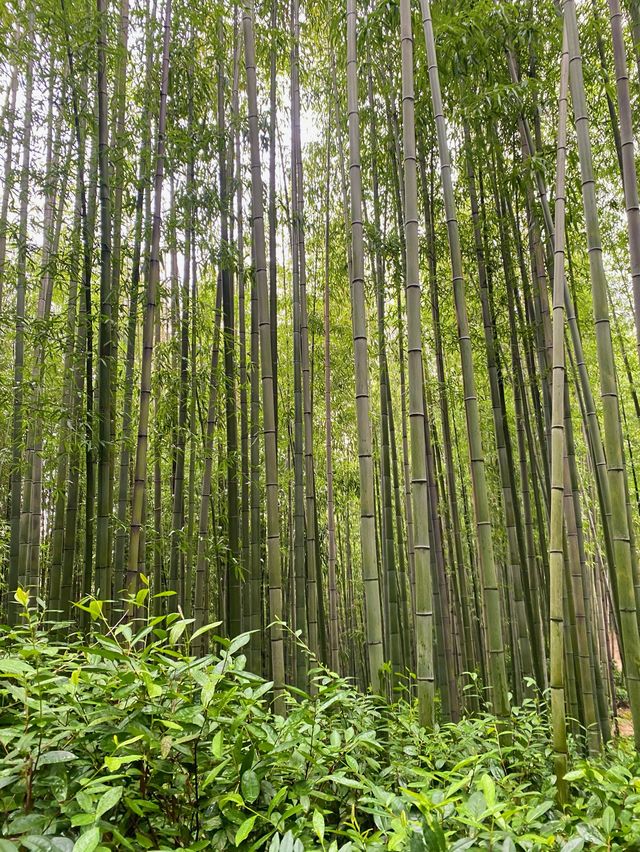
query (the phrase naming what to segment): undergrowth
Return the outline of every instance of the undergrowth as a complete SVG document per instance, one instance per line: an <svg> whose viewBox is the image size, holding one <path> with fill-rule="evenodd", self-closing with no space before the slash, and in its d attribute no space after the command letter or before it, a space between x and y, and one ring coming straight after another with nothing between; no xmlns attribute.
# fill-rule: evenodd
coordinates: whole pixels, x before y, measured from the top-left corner
<svg viewBox="0 0 640 852"><path fill-rule="evenodd" d="M574 755L570 774L573 801L563 814L555 805L545 704L530 700L513 710L510 722L499 729L493 716L484 715L428 732L420 727L413 708L404 701L392 706L357 691L344 679L319 667L311 672L313 695L291 697L286 719L270 712L270 683L245 670L246 634L228 641L211 633L215 654L199 659L190 654L190 622L176 614L151 619L136 633L130 623L109 629L95 600L89 607L102 628L88 636L70 635L70 626L48 622L41 610L25 609L20 627L0 629L0 851L41 850L88 852L95 850L243 849L276 852L382 850L503 850L640 850L640 782L634 750L625 740L610 744L601 758L589 762Z"/></svg>

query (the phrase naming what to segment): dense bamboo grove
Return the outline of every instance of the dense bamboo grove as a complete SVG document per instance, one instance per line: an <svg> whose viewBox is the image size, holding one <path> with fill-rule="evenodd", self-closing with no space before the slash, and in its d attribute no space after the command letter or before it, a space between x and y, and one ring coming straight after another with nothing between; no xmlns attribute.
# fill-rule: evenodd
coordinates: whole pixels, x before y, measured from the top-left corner
<svg viewBox="0 0 640 852"><path fill-rule="evenodd" d="M251 630L246 665L273 682L274 708L284 715L288 687L308 688L309 655L386 698L415 698L424 727L489 708L500 719L537 691L549 697L559 798L566 799L567 733L596 755L617 725L616 668L622 668L636 739L640 745L640 470L640 225L635 146L640 98L640 8L635 0L380 3L298 0L216 5L170 0L50 0L6 5L0 23L2 201L0 208L0 548L3 622L16 622L15 590L26 588L55 621L75 621L87 631L99 600L110 624L179 611L199 629L215 620L227 637ZM210 643L204 630L193 645L203 655Z"/></svg>

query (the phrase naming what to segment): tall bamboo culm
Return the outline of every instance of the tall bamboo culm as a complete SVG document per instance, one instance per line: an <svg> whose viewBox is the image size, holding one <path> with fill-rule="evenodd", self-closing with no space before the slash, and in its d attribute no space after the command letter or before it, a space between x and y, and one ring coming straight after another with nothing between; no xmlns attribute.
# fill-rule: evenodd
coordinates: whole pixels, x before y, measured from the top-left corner
<svg viewBox="0 0 640 852"><path fill-rule="evenodd" d="M591 148L588 113L585 93L575 0L566 0L562 5L568 43L570 84L582 181L582 191L587 241L603 415L604 439L611 512L611 527L614 562L611 569L615 570L628 694L634 726L635 747L640 747L640 636L638 627L632 550L627 505L627 487L616 373L608 308L608 288L603 259Z"/></svg>
<svg viewBox="0 0 640 852"><path fill-rule="evenodd" d="M243 6L242 20L243 24L251 169L251 214L257 296L262 390L263 421L267 506L267 564L269 588L269 606L272 677L274 682L274 710L282 716L285 712L285 677L283 633L280 622L283 618L279 507L278 502L278 471L271 343L271 331L264 223L263 185L261 167L254 28L254 0L246 0Z"/></svg>
<svg viewBox="0 0 640 852"><path fill-rule="evenodd" d="M423 377L421 315L421 292L418 245L417 169L416 164L413 53L413 41L410 0L400 0L400 15L402 66L402 99L405 201L404 222L406 253L406 295L411 465L411 486L413 510L416 599L416 672L420 721L429 728L433 722L434 673L433 668L433 631L434 627L429 530L429 513Z"/></svg>
<svg viewBox="0 0 640 852"><path fill-rule="evenodd" d="M463 379L479 563L487 628L486 644L489 660L489 674L493 707L497 716L503 718L509 714L509 705L501 607L496 565L493 548L487 484L481 433L480 420L468 319L460 242L452 179L450 158L445 119L443 111L433 27L429 0L421 0L421 5L432 101L437 131L442 185L452 268L454 296Z"/></svg>
<svg viewBox="0 0 640 852"><path fill-rule="evenodd" d="M564 777L567 771L568 759L565 712L565 690L564 605L563 598L564 576L564 464L565 446L564 423L565 369L564 334L565 316L564 292L565 222L565 180L569 59L565 32L563 39L560 82L556 172L555 229L553 316L551 459L551 494L549 552L550 586L550 678L552 735L557 795L560 804L564 804L568 796L568 789Z"/></svg>
<svg viewBox="0 0 640 852"><path fill-rule="evenodd" d="M356 0L348 0L346 20L347 28L347 90L349 145L349 170L351 194L351 284L352 318L355 370L355 384L360 486L360 534L365 603L366 639L370 683L374 692L380 692L380 671L384 660L382 618L377 560L374 508L374 479L370 409L365 293L364 288L364 262L359 114L358 110L357 35L357 21Z"/></svg>

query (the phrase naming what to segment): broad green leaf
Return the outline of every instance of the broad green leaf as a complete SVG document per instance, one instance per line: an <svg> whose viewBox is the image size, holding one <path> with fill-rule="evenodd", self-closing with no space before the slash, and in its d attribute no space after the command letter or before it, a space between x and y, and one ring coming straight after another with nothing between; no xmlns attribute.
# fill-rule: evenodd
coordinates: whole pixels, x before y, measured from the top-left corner
<svg viewBox="0 0 640 852"><path fill-rule="evenodd" d="M89 611L92 619L96 620L101 617L103 609L103 602L100 600L92 599L89 604Z"/></svg>
<svg viewBox="0 0 640 852"><path fill-rule="evenodd" d="M579 769L575 770L572 770L564 775L564 780L569 781L573 781L578 780L585 777L585 773L584 769Z"/></svg>
<svg viewBox="0 0 640 852"><path fill-rule="evenodd" d="M465 803L467 812L475 819L479 820L486 811L487 807L486 800L482 792L476 791L469 798Z"/></svg>
<svg viewBox="0 0 640 852"><path fill-rule="evenodd" d="M205 625L196 630L190 637L190 641L192 641L205 633L210 631L216 628L222 624L222 621L210 623Z"/></svg>
<svg viewBox="0 0 640 852"><path fill-rule="evenodd" d="M169 643L172 645L178 644L177 643L184 632L188 624L192 622L193 620L180 619L171 626L169 633Z"/></svg>
<svg viewBox="0 0 640 852"><path fill-rule="evenodd" d="M276 832L272 837L269 847L268 852L280 852L280 835Z"/></svg>
<svg viewBox="0 0 640 852"><path fill-rule="evenodd" d="M122 796L124 787L120 786L116 786L106 791L99 800L96 810L96 819L98 819L114 807L120 800Z"/></svg>
<svg viewBox="0 0 640 852"><path fill-rule="evenodd" d="M80 836L76 841L73 848L73 852L94 852L100 842L100 832L99 827L95 826Z"/></svg>
<svg viewBox="0 0 640 852"><path fill-rule="evenodd" d="M227 803L232 803L237 805L241 807L244 805L244 801L238 793L234 792L229 792L221 797L218 801L218 807L222 810Z"/></svg>
<svg viewBox="0 0 640 852"><path fill-rule="evenodd" d="M324 780L331 780L340 785L354 789L363 789L362 783L351 778L336 774L332 774L327 776Z"/></svg>
<svg viewBox="0 0 640 852"><path fill-rule="evenodd" d="M612 832L615 825L616 819L614 810L611 806L607 806L604 810L601 819L602 827L606 835L610 835Z"/></svg>
<svg viewBox="0 0 640 852"><path fill-rule="evenodd" d="M312 821L313 827L316 834L323 844L325 832L325 822L323 814L318 810L314 810Z"/></svg>
<svg viewBox="0 0 640 852"><path fill-rule="evenodd" d="M163 694L163 688L158 684L154 682L150 675L146 674L144 676L144 681L147 692L149 698L153 699L157 698Z"/></svg>
<svg viewBox="0 0 640 852"><path fill-rule="evenodd" d="M228 655L231 656L238 650L249 642L251 637L251 633L244 633L237 636L231 640L229 647L227 650Z"/></svg>
<svg viewBox="0 0 640 852"><path fill-rule="evenodd" d="M260 791L260 784L256 774L251 768L242 774L241 781L241 791L246 802L253 803L258 798Z"/></svg>
<svg viewBox="0 0 640 852"><path fill-rule="evenodd" d="M21 587L19 587L14 594L14 599L24 607L26 608L29 604L30 596L26 590Z"/></svg>
<svg viewBox="0 0 640 852"><path fill-rule="evenodd" d="M201 702L204 708L208 706L213 698L219 681L220 680L219 676L212 676L203 687L201 693Z"/></svg>
<svg viewBox="0 0 640 852"><path fill-rule="evenodd" d="M54 849L60 852L72 852L73 848L73 841L65 837L57 836L51 838Z"/></svg>
<svg viewBox="0 0 640 852"><path fill-rule="evenodd" d="M261 684L258 688L252 690L251 694L251 698L255 701L263 695L270 691L273 687L273 681L269 681Z"/></svg>
<svg viewBox="0 0 640 852"><path fill-rule="evenodd" d="M580 836L589 843L600 844L605 844L605 839L600 830L596 825L584 822L577 825L577 831Z"/></svg>
<svg viewBox="0 0 640 852"><path fill-rule="evenodd" d="M289 829L283 837L280 843L280 848L279 852L293 852L294 848L294 840L292 832Z"/></svg>
<svg viewBox="0 0 640 852"><path fill-rule="evenodd" d="M105 757L105 765L110 772L116 772L123 766L129 763L141 760L145 757L141 754L134 754L130 755L125 755L120 757L116 756L109 756Z"/></svg>
<svg viewBox="0 0 640 852"><path fill-rule="evenodd" d="M526 822L530 824L537 820L541 816L548 812L554 805L553 801L545 800L527 812L526 818Z"/></svg>
<svg viewBox="0 0 640 852"><path fill-rule="evenodd" d="M30 675L35 675L35 670L28 664L20 659L12 658L0 658L0 675L13 675L17 676Z"/></svg>
<svg viewBox="0 0 640 852"><path fill-rule="evenodd" d="M41 755L38 761L38 766L68 762L77 759L76 755L73 752L65 750L52 750Z"/></svg>
<svg viewBox="0 0 640 852"><path fill-rule="evenodd" d="M28 835L21 838L21 845L30 852L56 852L56 848L53 844L51 839L42 835Z"/></svg>
<svg viewBox="0 0 640 852"><path fill-rule="evenodd" d="M580 852L584 847L584 840L580 837L573 837L568 840L561 848L560 852Z"/></svg>
<svg viewBox="0 0 640 852"><path fill-rule="evenodd" d="M239 827L235 836L235 845L237 847L248 837L252 830L258 815L253 815L244 820L244 821Z"/></svg>
<svg viewBox="0 0 640 852"><path fill-rule="evenodd" d="M149 594L149 587L143 587L138 590L135 597L135 604L138 608L143 605L146 599Z"/></svg>
<svg viewBox="0 0 640 852"><path fill-rule="evenodd" d="M286 796L288 791L288 787L281 787L275 795L269 804L267 814L270 816L275 809L283 800Z"/></svg>
<svg viewBox="0 0 640 852"><path fill-rule="evenodd" d="M479 780L478 785L483 792L486 803L488 807L492 807L495 803L496 799L495 783L489 774L483 774Z"/></svg>
<svg viewBox="0 0 640 852"><path fill-rule="evenodd" d="M75 814L71 818L71 825L74 827L83 827L89 825L93 825L96 819L94 812L88 813L84 812L80 812Z"/></svg>
<svg viewBox="0 0 640 852"><path fill-rule="evenodd" d="M220 759L222 755L223 747L223 733L220 729L213 738L211 745L211 750L212 754L216 759Z"/></svg>

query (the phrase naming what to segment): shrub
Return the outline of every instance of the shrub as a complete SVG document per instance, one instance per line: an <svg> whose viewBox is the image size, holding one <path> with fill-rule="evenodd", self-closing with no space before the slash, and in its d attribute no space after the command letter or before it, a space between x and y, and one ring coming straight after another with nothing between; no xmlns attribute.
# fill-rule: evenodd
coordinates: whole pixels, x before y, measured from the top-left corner
<svg viewBox="0 0 640 852"><path fill-rule="evenodd" d="M531 700L515 710L506 728L488 714L427 732L418 724L414 709L404 701L392 706L373 696L360 694L345 680L319 667L310 672L313 694L291 696L285 720L270 711L271 683L245 670L244 649L250 634L227 640L211 632L215 653L200 659L190 655L190 621L177 613L148 619L139 629L127 622L109 628L98 601L85 602L98 628L90 636L70 635L70 626L48 621L42 610L26 609L20 627L0 629L0 805L0 852L23 849L87 852L94 850L242 849L275 852L382 850L457 850L640 849L640 788L633 750L618 742L599 761L578 760L569 776L576 792L570 809L562 815L555 806L544 702Z"/></svg>

